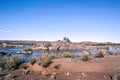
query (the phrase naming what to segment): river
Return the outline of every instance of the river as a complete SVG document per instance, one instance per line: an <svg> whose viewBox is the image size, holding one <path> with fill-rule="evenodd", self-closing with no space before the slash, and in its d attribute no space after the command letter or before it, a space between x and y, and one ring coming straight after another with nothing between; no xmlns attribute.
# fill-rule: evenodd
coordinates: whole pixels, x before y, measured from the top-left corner
<svg viewBox="0 0 120 80"><path fill-rule="evenodd" d="M30 48L32 47L28 45L24 45L23 47L5 47L7 48L0 47L0 52L11 53L15 56L18 56L23 58L24 59L26 60L24 61L30 61L28 60L32 57L40 57L42 53L45 53L43 51L37 50L33 50L33 53L31 54L21 54L16 52L19 52L25 49ZM69 53L70 51L73 55L77 55L83 53L84 51L91 52L93 54L97 53L99 51L97 50L69 50ZM50 53L53 53L58 54L64 52L64 50L60 51L59 52L57 51L50 51ZM113 51L120 52L120 48L118 48ZM9 56L0 56L0 60L1 59L5 57L11 57ZM111 50L106 50L107 53L111 52L109 51Z"/></svg>

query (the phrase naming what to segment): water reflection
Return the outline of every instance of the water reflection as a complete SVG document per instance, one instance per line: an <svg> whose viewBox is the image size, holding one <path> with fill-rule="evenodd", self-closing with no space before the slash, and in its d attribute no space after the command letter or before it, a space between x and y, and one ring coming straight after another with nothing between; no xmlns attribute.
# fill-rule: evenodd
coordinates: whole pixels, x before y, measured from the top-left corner
<svg viewBox="0 0 120 80"><path fill-rule="evenodd" d="M14 47L5 47L7 48L0 47L0 52L11 53L15 56L18 56L23 58L24 59L26 60L24 61L30 61L28 60L32 57L40 57L42 53L46 53L46 51L34 50L33 49L33 54L22 54L18 53L20 54L16 53L19 52L25 49L30 48L32 47L28 45L24 45L23 47L16 47L18 48ZM51 53L54 54L59 55L64 52L67 51L71 52L73 55L78 55L84 52L84 51L89 52L93 54L95 54L99 51L97 50L62 50L60 51L54 50L49 52L51 55ZM120 48L117 48L113 50L105 50L107 54L108 53L112 51L116 52L120 52ZM9 56L0 56L0 60L5 57L11 57Z"/></svg>

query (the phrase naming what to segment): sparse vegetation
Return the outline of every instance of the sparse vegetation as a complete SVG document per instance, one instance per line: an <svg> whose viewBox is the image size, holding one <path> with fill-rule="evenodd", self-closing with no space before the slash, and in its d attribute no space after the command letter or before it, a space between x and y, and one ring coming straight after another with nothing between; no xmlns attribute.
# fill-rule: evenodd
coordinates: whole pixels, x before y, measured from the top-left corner
<svg viewBox="0 0 120 80"><path fill-rule="evenodd" d="M37 62L37 58L35 57L30 58L30 61L29 61L31 65L35 65L33 64Z"/></svg>
<svg viewBox="0 0 120 80"><path fill-rule="evenodd" d="M12 57L8 59L3 59L2 62L3 66L7 69L16 68L18 68L20 64L21 64L25 61L21 58L19 57Z"/></svg>
<svg viewBox="0 0 120 80"><path fill-rule="evenodd" d="M96 59L97 58L101 58L104 57L106 53L103 51L99 51L99 52L95 54Z"/></svg>
<svg viewBox="0 0 120 80"><path fill-rule="evenodd" d="M24 49L25 52L33 52L31 48L27 48L29 49Z"/></svg>
<svg viewBox="0 0 120 80"><path fill-rule="evenodd" d="M52 62L52 59L48 53L43 53L45 54L42 54L38 61L38 64L42 66L43 67L47 68Z"/></svg>
<svg viewBox="0 0 120 80"><path fill-rule="evenodd" d="M32 54L33 52L34 51L30 48L26 49L25 49L19 53L29 54Z"/></svg>
<svg viewBox="0 0 120 80"><path fill-rule="evenodd" d="M118 55L118 52L112 51L110 51L109 54L112 55Z"/></svg>
<svg viewBox="0 0 120 80"><path fill-rule="evenodd" d="M86 61L90 60L89 59L89 55L88 54L84 54L84 52L81 56L81 60Z"/></svg>
<svg viewBox="0 0 120 80"><path fill-rule="evenodd" d="M69 52L65 52L61 54L62 59L63 58L66 58L71 57L71 53Z"/></svg>
<svg viewBox="0 0 120 80"><path fill-rule="evenodd" d="M51 60L57 58L57 55L55 54L49 54L49 59Z"/></svg>

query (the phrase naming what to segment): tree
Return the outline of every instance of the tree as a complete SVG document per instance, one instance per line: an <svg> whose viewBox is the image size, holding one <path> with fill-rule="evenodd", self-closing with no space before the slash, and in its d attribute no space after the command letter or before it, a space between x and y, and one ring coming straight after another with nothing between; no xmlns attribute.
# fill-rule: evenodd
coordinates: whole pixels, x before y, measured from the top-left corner
<svg viewBox="0 0 120 80"><path fill-rule="evenodd" d="M63 41L67 42L71 42L69 38L65 37L64 36Z"/></svg>

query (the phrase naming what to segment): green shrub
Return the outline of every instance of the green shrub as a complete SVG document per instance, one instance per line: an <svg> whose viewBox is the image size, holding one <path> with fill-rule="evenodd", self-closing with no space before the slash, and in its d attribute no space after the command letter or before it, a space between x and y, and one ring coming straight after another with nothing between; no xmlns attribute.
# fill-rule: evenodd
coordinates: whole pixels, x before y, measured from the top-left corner
<svg viewBox="0 0 120 80"><path fill-rule="evenodd" d="M89 59L89 58L88 54L82 54L81 56L81 60L86 61L90 60Z"/></svg>
<svg viewBox="0 0 120 80"><path fill-rule="evenodd" d="M22 58L18 57L12 57L8 59L4 59L3 58L2 63L6 69L16 68L20 67L18 66L24 62Z"/></svg>
<svg viewBox="0 0 120 80"><path fill-rule="evenodd" d="M69 52L65 52L61 54L62 59L63 58L66 58L71 57L71 53Z"/></svg>
<svg viewBox="0 0 120 80"><path fill-rule="evenodd" d="M12 57L12 58L16 64L16 65L20 65L20 64L24 63L24 61L22 57Z"/></svg>
<svg viewBox="0 0 120 80"><path fill-rule="evenodd" d="M49 67L49 65L53 62L49 60L47 61L45 61L41 63L42 67L46 67L45 68Z"/></svg>
<svg viewBox="0 0 120 80"><path fill-rule="evenodd" d="M52 59L49 55L51 54L45 53L43 54L42 54L38 61L39 62L37 63L43 67L47 68L52 62Z"/></svg>
<svg viewBox="0 0 120 80"><path fill-rule="evenodd" d="M6 69L11 69L9 68L15 67L16 64L15 63L13 59L5 59L2 61L4 66L5 66Z"/></svg>
<svg viewBox="0 0 120 80"><path fill-rule="evenodd" d="M30 48L22 50L28 53L33 53L33 50Z"/></svg>

